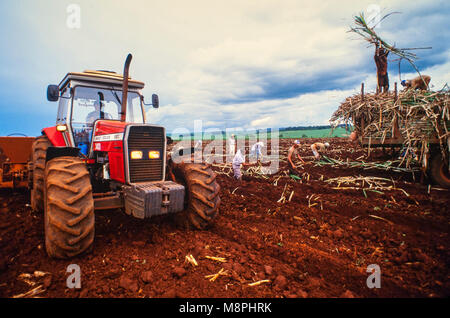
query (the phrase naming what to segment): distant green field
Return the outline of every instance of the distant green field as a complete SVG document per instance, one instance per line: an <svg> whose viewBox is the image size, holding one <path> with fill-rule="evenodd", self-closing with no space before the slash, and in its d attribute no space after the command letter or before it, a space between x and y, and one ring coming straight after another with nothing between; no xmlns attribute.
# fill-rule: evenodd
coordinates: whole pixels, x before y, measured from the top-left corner
<svg viewBox="0 0 450 318"><path fill-rule="evenodd" d="M321 129L290 130L283 131L279 131L279 138L317 138L340 137L347 137L350 133L344 129L346 128L338 127L332 131L331 128ZM204 140L219 139L223 139L225 135L223 134L217 133L212 138L211 134L205 134L203 137ZM257 134L255 133L243 133L241 134L237 133L236 136L237 139L247 138L256 138ZM190 135L186 135L184 136L171 136L175 141L184 140L194 139L194 137ZM267 133L267 138L271 139L271 132ZM265 134L260 133L261 137ZM226 136L228 139L229 135Z"/></svg>
<svg viewBox="0 0 450 318"><path fill-rule="evenodd" d="M339 127L331 131L331 128L325 129L300 130L286 131L279 131L279 138L316 138L339 137L346 137L350 133L346 131L345 128Z"/></svg>

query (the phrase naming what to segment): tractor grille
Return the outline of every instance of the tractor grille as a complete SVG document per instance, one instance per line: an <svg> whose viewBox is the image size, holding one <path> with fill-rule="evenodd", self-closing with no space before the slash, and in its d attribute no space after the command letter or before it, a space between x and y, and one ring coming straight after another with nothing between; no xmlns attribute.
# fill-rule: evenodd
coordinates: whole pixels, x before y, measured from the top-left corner
<svg viewBox="0 0 450 318"><path fill-rule="evenodd" d="M151 181L160 181L163 179L164 165L165 135L164 128L151 126L129 126L128 143L128 147L127 151L129 160L129 182L133 183ZM132 151L142 151L143 155L143 159L131 159L130 155ZM160 159L149 159L148 154L151 151L159 151L160 155Z"/></svg>

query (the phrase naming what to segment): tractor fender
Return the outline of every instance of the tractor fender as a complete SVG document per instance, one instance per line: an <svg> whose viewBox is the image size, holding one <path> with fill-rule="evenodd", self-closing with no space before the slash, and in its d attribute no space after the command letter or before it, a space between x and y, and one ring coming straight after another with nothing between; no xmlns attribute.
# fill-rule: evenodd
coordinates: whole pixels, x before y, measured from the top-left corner
<svg viewBox="0 0 450 318"><path fill-rule="evenodd" d="M58 147L63 147L67 146L62 132L58 131L54 125L53 127L49 127L42 129L42 134L47 136L47 137L53 146Z"/></svg>

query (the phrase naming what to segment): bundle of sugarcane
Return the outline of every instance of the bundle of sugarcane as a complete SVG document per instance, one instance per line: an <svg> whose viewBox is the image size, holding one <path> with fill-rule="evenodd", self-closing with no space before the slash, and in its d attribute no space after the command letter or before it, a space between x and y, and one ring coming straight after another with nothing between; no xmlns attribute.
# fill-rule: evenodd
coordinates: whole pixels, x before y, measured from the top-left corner
<svg viewBox="0 0 450 318"><path fill-rule="evenodd" d="M268 175L267 177L268 172L266 167L259 165L255 165L257 166L250 166L248 169L244 170L244 174L247 175L257 178L269 179Z"/></svg>
<svg viewBox="0 0 450 318"><path fill-rule="evenodd" d="M214 168L214 172L217 174L228 175L226 176L231 177L233 174L232 166L225 163L220 164L220 163L218 164L212 164L210 165Z"/></svg>
<svg viewBox="0 0 450 318"><path fill-rule="evenodd" d="M432 47L406 48L398 48L388 43L381 38L374 30L377 25L382 21L391 15L400 12L394 12L387 14L378 20L376 24L371 27L368 25L373 21L366 21L363 13L360 13L359 16L355 16L354 19L355 26L351 27L348 32L352 32L357 34L363 37L366 41L379 47L382 47L389 52L393 53L399 57L399 70L400 68L400 62L404 59L410 63L410 64L415 70L419 75L422 79L422 76L419 70L416 66L414 62L419 57L411 51L415 50L430 49Z"/></svg>
<svg viewBox="0 0 450 318"><path fill-rule="evenodd" d="M331 118L330 121L334 127L337 127L340 123L353 124L358 134L364 133L373 137L380 138L385 138L391 136L392 133L389 128L392 128L392 123L397 116L404 116L400 111L399 103L395 100L394 93L388 93L386 94L377 94L355 95L348 97L334 113ZM358 125L362 120L366 124L365 128ZM364 128L364 132L360 130Z"/></svg>
<svg viewBox="0 0 450 318"><path fill-rule="evenodd" d="M367 198L367 191L374 192L380 194L386 194L382 191L402 191L407 197L411 196L404 189L396 187L395 182L391 179L377 177L365 176L348 176L346 177L339 177L326 180L324 181L330 185L333 185L338 184L331 189L338 190L362 190L365 197ZM416 204L419 205L417 201L416 200Z"/></svg>
<svg viewBox="0 0 450 318"><path fill-rule="evenodd" d="M391 160L380 162L351 161L347 159L347 160L331 158L323 155L321 160L316 162L314 166L325 166L323 165L334 167L356 168L360 168L364 170L381 170L399 172L406 172L417 171L417 168L408 168L400 167L401 163L401 160Z"/></svg>
<svg viewBox="0 0 450 318"><path fill-rule="evenodd" d="M366 21L363 13L360 13L359 16L355 16L354 19L355 26L350 28L349 32L353 32L361 36L368 42L376 45L380 45L390 52L400 57L410 61L417 59L417 55L411 52L411 48L401 49L389 44L380 37L374 30L377 25L376 23L373 27L369 27L368 22ZM391 15L399 12L394 12L387 14L378 20L378 24L379 23Z"/></svg>
<svg viewBox="0 0 450 318"><path fill-rule="evenodd" d="M337 188L341 187L341 185L359 187L363 188L367 186L369 188L387 188L387 183L391 183L394 182L390 179L378 177L366 176L347 176L343 177L332 178L324 181L330 184L337 184Z"/></svg>

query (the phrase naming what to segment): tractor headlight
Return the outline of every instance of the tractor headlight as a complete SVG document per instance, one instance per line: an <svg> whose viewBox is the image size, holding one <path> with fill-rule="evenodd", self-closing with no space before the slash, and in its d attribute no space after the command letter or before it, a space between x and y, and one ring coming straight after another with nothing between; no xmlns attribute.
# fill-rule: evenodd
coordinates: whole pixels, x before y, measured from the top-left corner
<svg viewBox="0 0 450 318"><path fill-rule="evenodd" d="M57 131L62 132L66 131L67 130L67 126L65 125L57 125L56 127Z"/></svg>
<svg viewBox="0 0 450 318"><path fill-rule="evenodd" d="M159 159L160 157L160 152L158 151L150 151L149 154L149 159Z"/></svg>
<svg viewBox="0 0 450 318"><path fill-rule="evenodd" d="M143 155L143 152L141 151L131 151L130 155L131 159L142 159Z"/></svg>

